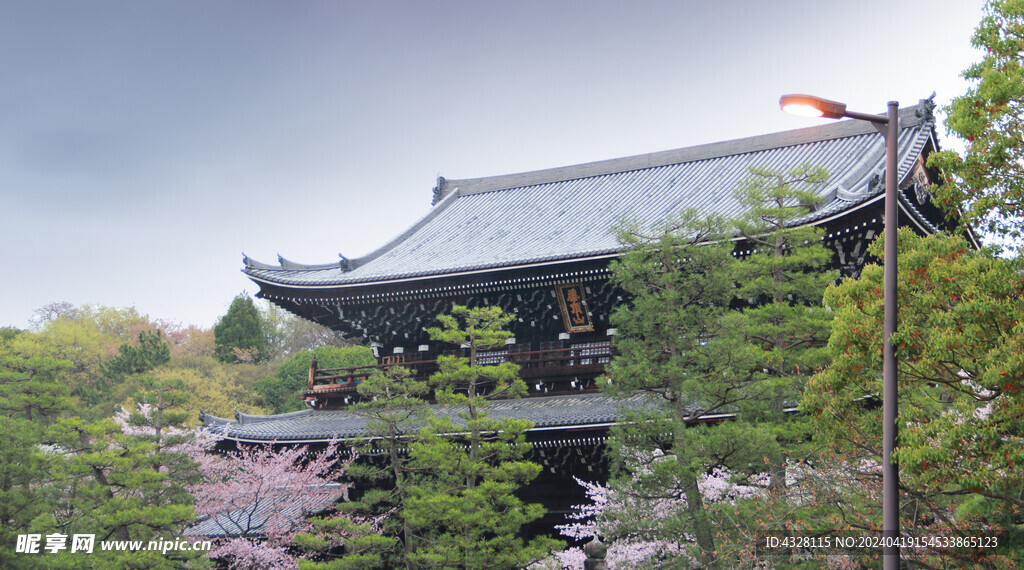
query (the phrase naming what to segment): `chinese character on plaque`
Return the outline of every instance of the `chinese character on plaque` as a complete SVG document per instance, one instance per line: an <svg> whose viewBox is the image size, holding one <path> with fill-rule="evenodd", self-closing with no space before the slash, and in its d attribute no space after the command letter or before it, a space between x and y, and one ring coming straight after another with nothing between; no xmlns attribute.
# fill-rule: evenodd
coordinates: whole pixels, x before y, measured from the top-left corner
<svg viewBox="0 0 1024 570"><path fill-rule="evenodd" d="M587 307L584 295L584 288L580 283L570 285L558 285L556 289L559 304L566 331L570 333L579 332L588 332L594 330Z"/></svg>

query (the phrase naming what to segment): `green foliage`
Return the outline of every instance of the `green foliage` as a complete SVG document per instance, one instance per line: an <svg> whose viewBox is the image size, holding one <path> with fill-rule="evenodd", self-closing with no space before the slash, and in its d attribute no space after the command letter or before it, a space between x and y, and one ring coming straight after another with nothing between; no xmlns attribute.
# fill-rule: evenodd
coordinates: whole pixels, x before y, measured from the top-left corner
<svg viewBox="0 0 1024 570"><path fill-rule="evenodd" d="M312 527L309 532L296 535L292 545L305 552L318 553L313 560L299 560L299 569L336 570L385 570L395 567L385 555L399 548L397 539L392 536L383 535L375 530L370 522L357 523L346 517L322 517L311 519ZM340 549L339 555L334 553Z"/></svg>
<svg viewBox="0 0 1024 570"><path fill-rule="evenodd" d="M1017 563L1021 563L1024 479L1024 385L1024 282L1021 278L1021 260L1002 260L989 251L975 251L963 238L938 235L920 238L907 229L899 231L899 329L894 338L899 370L899 439L896 454L900 463L902 528L949 536L966 530L1007 532L1001 540ZM882 266L868 265L858 280L847 280L826 293L825 302L836 311L834 329L828 348L835 361L809 383L801 407L812 414L821 441L830 444L851 465L878 465L881 460L881 410L864 405L865 398L876 399L881 392ZM848 500L844 512L845 522L878 521L875 505ZM882 257L882 240L872 244L871 254ZM861 476L867 480L880 476L870 470Z"/></svg>
<svg viewBox="0 0 1024 570"><path fill-rule="evenodd" d="M822 199L811 189L827 181L827 173L822 169L804 165L786 174L764 169L751 169L752 174L737 191L737 199L750 210L736 222L738 232L753 251L737 268L738 295L757 304L759 309L781 304L818 307L824 290L837 276L836 272L828 269L833 253L821 246L824 230L815 226L795 227L799 220L813 212ZM782 346L779 342L769 339L772 346Z"/></svg>
<svg viewBox="0 0 1024 570"><path fill-rule="evenodd" d="M33 520L30 531L48 535L53 532L95 534L97 540L148 540L179 535L182 529L195 520L195 512L186 486L197 481L197 472L184 468L192 464L185 456L161 450L159 440L128 435L112 419L89 423L76 418L61 419L48 431L48 440L60 448L62 454L53 456L52 476L57 487L65 491L57 498L54 508ZM177 552L168 557L129 551L97 551L90 555L89 564L105 567L148 567L169 568L181 566L185 560L201 553ZM81 556L65 551L47 555L47 564L56 567L73 567L81 562Z"/></svg>
<svg viewBox="0 0 1024 570"><path fill-rule="evenodd" d="M409 494L404 514L414 535L414 543L409 558L413 567L498 568L520 568L545 557L563 545L558 541L539 536L527 542L516 536L522 526L543 516L545 511L541 505L525 504L515 496L515 491L539 474L540 465L520 460L528 447L525 441L525 430L530 426L529 422L510 420L501 422L502 431L481 438L476 459L471 459L467 448L468 440L450 436L464 430L447 419L436 419L430 428L421 431L419 439L411 445L411 467L424 473L408 488Z"/></svg>
<svg viewBox="0 0 1024 570"><path fill-rule="evenodd" d="M313 360L317 360L319 368L337 368L367 366L375 366L377 362L369 348L352 346L342 348L331 346L322 346L310 351L302 351L296 354L283 363L274 377L265 377L255 383L254 390L262 399L263 406L271 408L276 414L304 409L304 403L296 397L307 388L309 369Z"/></svg>
<svg viewBox="0 0 1024 570"><path fill-rule="evenodd" d="M161 331L139 331L137 347L125 342L119 348L119 354L103 364L101 368L105 376L113 382L122 382L129 376L149 371L170 361L170 348L163 340Z"/></svg>
<svg viewBox="0 0 1024 570"><path fill-rule="evenodd" d="M240 361L264 362L270 354L265 328L255 304L245 293L235 296L226 314L219 319L214 328L215 340L215 356L224 363L232 363Z"/></svg>
<svg viewBox="0 0 1024 570"><path fill-rule="evenodd" d="M786 461L801 460L798 443L808 440L811 432L805 417L783 413L798 403L808 378L829 362L825 347L830 333L831 312L822 305L823 292L839 273L828 268L834 254L822 245L823 229L811 226L799 227L799 221L813 211L822 199L813 189L827 180L828 175L823 169L805 165L786 173L763 169L751 169L752 174L737 191L737 197L749 210L736 224L752 252L736 266L737 295L751 304L728 315L728 326L740 332L753 363L752 375L758 387L757 404L741 410L750 420L768 423L784 450L781 461L770 465L773 491L784 492Z"/></svg>
<svg viewBox="0 0 1024 570"><path fill-rule="evenodd" d="M53 420L57 414L68 409L68 389L56 381L56 377L69 366L68 362L46 357L34 336L29 333L21 333L0 338L0 543L8 546L0 550L0 567L22 567L24 556L15 554L12 547L18 534L26 533L32 520L46 512L53 498L54 490L50 485L49 471L52 458L43 452L39 445L45 425Z"/></svg>
<svg viewBox="0 0 1024 570"><path fill-rule="evenodd" d="M613 539L640 539L678 545L681 534L691 534L697 544L691 555L706 566L745 559L753 527L786 520L798 511L787 497L787 466L804 458L810 430L805 421L783 411L797 404L808 376L827 362L824 346L829 333L830 313L821 306L822 290L836 274L826 269L832 254L821 246L821 230L796 227L819 200L811 188L827 179L824 170L805 166L786 173L752 168L752 175L736 193L749 213L733 223L687 211L650 234L628 224L620 229L619 238L626 251L612 266L614 283L629 295L629 302L617 308L611 317L618 354L609 365L605 392L628 398L638 391L656 395L654 411L634 414L615 431L611 446L618 470L611 487L625 500L602 521ZM737 506L708 503L698 485L712 474L731 473L732 483L749 483L766 471L771 476L769 489ZM733 258L729 230L733 226L752 251L742 262ZM712 426L693 425L700 416L733 413L737 419ZM682 506L651 517L651 504L682 498ZM666 552L665 559L688 565L690 559Z"/></svg>
<svg viewBox="0 0 1024 570"><path fill-rule="evenodd" d="M453 344L468 349L468 357L438 356L439 371L432 375L430 381L435 387L435 399L440 403L466 407L459 415L465 420L469 431L468 444L469 461L479 461L486 452L485 432L498 432L507 427L500 422L489 419L485 410L487 400L521 396L527 393L526 385L518 376L519 366L509 361L483 366L479 360L482 352L502 347L512 334L504 329L515 317L505 313L498 307L477 307L454 306L450 315L444 314L437 316L442 326L427 329L431 339ZM478 478L472 474L467 474L467 487L474 487Z"/></svg>
<svg viewBox="0 0 1024 570"><path fill-rule="evenodd" d="M741 476L763 471L762 457L777 461L781 452L770 431L753 424L742 414L726 428L731 436L724 441L718 428L687 428L687 422L705 415L736 412L757 402L763 391L751 374L754 363L739 331L727 324L736 261L731 254L732 245L722 232L729 224L718 218L703 218L689 210L664 225L656 235L649 236L632 227L621 228L618 239L628 250L613 265L613 282L629 295L630 301L616 309L611 319L617 330L614 341L619 354L610 362L605 392L624 397L642 391L657 396L658 412L635 415L615 430L611 445L619 470L610 485L621 495L643 503L657 498L684 497L687 507L663 518L633 517L635 525L609 524L622 533L607 537L613 540L629 535L677 543L681 528L696 538L696 559L712 565L716 557L716 528L697 485L702 476L720 466Z"/></svg>
<svg viewBox="0 0 1024 570"><path fill-rule="evenodd" d="M77 307L67 302L49 303L37 310L32 318L33 330L44 331L59 321L90 323L100 334L112 337L121 342L127 342L133 338L139 329L150 325L148 319L132 307L120 308L88 304Z"/></svg>
<svg viewBox="0 0 1024 570"><path fill-rule="evenodd" d="M5 345L18 336L25 332L13 327L0 327L0 345Z"/></svg>
<svg viewBox="0 0 1024 570"><path fill-rule="evenodd" d="M117 349L118 344L128 341L102 331L96 322L83 318L71 320L62 318L48 323L32 336L40 352L48 357L66 361L70 365L58 377L57 382L69 388L75 404L79 405L80 414L92 420L110 416L117 407L111 394L112 386L103 373L102 365Z"/></svg>
<svg viewBox="0 0 1024 570"><path fill-rule="evenodd" d="M464 347L469 351L467 357L443 356L438 357L439 371L431 377L431 383L436 386L435 397L439 402L467 406L470 420L477 420L477 409L488 399L519 397L527 393L526 385L518 376L519 366L508 361L483 367L479 362L480 352L501 348L513 334L503 329L516 317L512 314L506 314L498 307L487 307L471 308L455 305L450 313L437 316L442 327L429 328L427 332L432 339Z"/></svg>
<svg viewBox="0 0 1024 570"><path fill-rule="evenodd" d="M13 548L17 535L27 533L33 519L47 512L54 495L54 489L48 485L51 458L39 448L42 430L38 424L21 417L10 417L3 414L0 418L0 544L5 545L0 551L0 568L25 568L25 555L15 553Z"/></svg>
<svg viewBox="0 0 1024 570"><path fill-rule="evenodd" d="M358 392L364 400L348 408L351 412L368 418L366 429L371 436L390 439L406 437L413 434L425 423L428 407L426 399L430 390L426 382L416 380L411 370L398 366L378 370L358 386Z"/></svg>
<svg viewBox="0 0 1024 570"><path fill-rule="evenodd" d="M253 413L265 413L251 402L251 386L258 377L276 373L276 368L245 363L227 365L213 359L213 332L162 325L159 330L134 310L62 304L46 309L30 332L7 328L0 330L0 540L10 547L0 553L0 567L81 567L83 554L67 552L28 557L13 552L16 535L27 533L97 534L97 540L180 536L185 525L194 521L191 498L184 489L196 478L192 462L174 450L185 435L176 427L198 418L198 407L227 417L236 406ZM88 564L98 567L176 568L204 566L199 553L96 552L88 556ZM107 420L120 405L136 411L119 415L120 425ZM354 364L374 363L365 348L365 359ZM342 366L354 363L342 360L335 363Z"/></svg>
<svg viewBox="0 0 1024 570"><path fill-rule="evenodd" d="M163 382L180 380L184 385L183 389L190 396L188 401L176 407L177 411L184 413L187 425L194 428L199 420L201 412L221 417L232 417L235 410L258 415L267 414L272 411L260 405L260 398L253 389L259 375L267 373L267 367L248 364L224 364L211 357L197 357L181 361L173 361L165 366L147 373L144 378ZM139 402L137 394L132 394L121 405L129 408Z"/></svg>
<svg viewBox="0 0 1024 570"><path fill-rule="evenodd" d="M159 442L163 439L163 431L169 427L183 427L187 421L187 414L180 409L190 400L185 383L179 378L144 376L137 381L138 389L135 396L142 410L131 413L128 419L129 423L136 427L144 427L152 430L152 437Z"/></svg>
<svg viewBox="0 0 1024 570"><path fill-rule="evenodd" d="M170 354L159 333L151 333L135 311L85 306L44 321L34 331L4 333L0 339L0 541L13 546L15 535L27 533L95 534L97 539L143 539L179 536L184 526L195 520L191 497L184 489L194 475L188 458L170 451L179 436L170 437L165 430L183 418L172 409L183 401L182 384L139 375L139 371L159 372L154 366L166 365ZM95 550L86 563L99 567L171 568L203 563L192 559L202 553L162 553ZM83 554L65 551L32 557L13 553L13 547L0 552L1 567L75 568L83 565ZM108 419L94 422L71 413L96 417L117 405L116 394L130 384L138 401L152 400L147 413L123 414L123 426ZM142 327L139 347L126 342ZM144 433L128 436L123 430ZM111 359L119 343L122 350ZM78 405L83 401L95 403L88 406Z"/></svg>
<svg viewBox="0 0 1024 570"><path fill-rule="evenodd" d="M51 420L58 414L70 408L68 387L59 380L73 366L71 362L53 356L46 345L36 336L29 333L21 333L0 344L0 414L9 417L19 417L28 420Z"/></svg>
<svg viewBox="0 0 1024 570"><path fill-rule="evenodd" d="M952 150L932 154L928 164L941 170L945 177L944 183L934 189L939 201L949 209L951 216L960 211L969 224L980 224L990 231L1014 237L1022 236L1020 223L1024 216L1024 0L989 0L985 6L985 15L976 29L972 42L975 47L986 50L982 60L968 68L962 75L973 84L964 95L955 98L946 110L948 114L945 124L950 133L966 141L966 150L962 157Z"/></svg>
<svg viewBox="0 0 1024 570"><path fill-rule="evenodd" d="M707 382L706 374L716 374L722 335L720 320L726 313L733 292L731 244L725 242L701 244L721 240L724 221L719 219L699 220L695 211L688 211L666 226L660 234L648 237L633 227L620 228L619 240L629 251L611 264L613 283L629 295L629 303L620 305L610 318L617 331L614 340L619 355L608 366L608 375L615 380L603 388L613 395L630 396L638 390L655 393L673 404L691 392L688 384L699 390L705 385L712 390L714 382ZM708 413L722 410L712 409Z"/></svg>
<svg viewBox="0 0 1024 570"><path fill-rule="evenodd" d="M348 409L352 412L367 418L366 430L368 438L358 449L365 454L383 456L387 459L381 467L372 463L353 464L347 472L349 476L370 482L372 487L358 499L342 506L344 511L377 518L391 513L383 522L385 534L402 537L400 543L384 544L389 548L379 554L393 566L406 566L413 543L413 532L404 509L408 501L410 479L414 474L406 448L415 437L417 431L425 425L430 414L426 398L431 390L426 382L415 380L411 370L397 366L377 371L357 387L363 400Z"/></svg>
<svg viewBox="0 0 1024 570"><path fill-rule="evenodd" d="M440 327L427 329L432 338L466 348L468 356L439 359L440 370L430 378L438 400L461 409L457 414L465 424L460 426L445 416L434 417L418 434L418 439L410 444L410 460L406 468L419 474L405 488L407 494L402 516L412 543L406 545L406 558L412 567L519 568L541 559L562 545L559 541L541 537L526 542L516 536L522 526L544 515L543 506L524 504L514 493L539 474L540 466L523 460L529 448L524 436L531 423L519 420L490 418L485 411L488 398L515 397L526 391L515 364L482 365L480 359L482 352L503 346L510 333L502 329L514 318L495 307L469 308L455 305L450 315L439 315Z"/></svg>
<svg viewBox="0 0 1024 570"><path fill-rule="evenodd" d="M370 366L375 366L377 363L370 348L361 346L345 347L323 346L310 351L302 351L283 363L278 371L278 378L302 378L304 385L308 377L309 367L313 360L317 360L319 368L336 368Z"/></svg>
<svg viewBox="0 0 1024 570"><path fill-rule="evenodd" d="M69 366L56 378L56 382L71 389L72 406L77 406L79 415L92 420L109 417L113 414L126 395L125 379L133 373L132 368L147 368L167 361L167 348L154 326L132 308L124 309L87 305L76 307L66 303L47 305L37 313L35 330L21 334L36 344L38 354L68 362ZM142 345L131 344L137 336L144 340ZM146 363L147 357L153 361Z"/></svg>
<svg viewBox="0 0 1024 570"><path fill-rule="evenodd" d="M287 358L303 351L310 351L323 346L347 347L355 344L340 333L324 326L298 316L282 309L268 302L263 302L259 307L261 318L265 326L271 359Z"/></svg>

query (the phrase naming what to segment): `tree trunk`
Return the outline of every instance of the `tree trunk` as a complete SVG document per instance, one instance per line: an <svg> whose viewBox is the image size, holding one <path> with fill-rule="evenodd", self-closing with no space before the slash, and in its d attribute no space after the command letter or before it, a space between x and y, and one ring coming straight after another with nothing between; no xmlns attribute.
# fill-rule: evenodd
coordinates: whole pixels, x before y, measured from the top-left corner
<svg viewBox="0 0 1024 570"><path fill-rule="evenodd" d="M684 487L688 510L693 522L693 533L700 551L700 560L705 568L716 568L716 550L713 526L704 507L703 498L697 485L697 476L688 472L685 476Z"/></svg>

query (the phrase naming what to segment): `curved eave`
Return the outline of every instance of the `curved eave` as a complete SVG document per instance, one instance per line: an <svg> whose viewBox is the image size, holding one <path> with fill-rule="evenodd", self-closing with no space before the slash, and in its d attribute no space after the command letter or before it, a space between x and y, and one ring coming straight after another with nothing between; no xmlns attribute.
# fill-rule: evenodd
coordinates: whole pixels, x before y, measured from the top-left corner
<svg viewBox="0 0 1024 570"><path fill-rule="evenodd" d="M239 443L266 444L278 444L301 445L329 443L337 439L348 440L368 441L381 438L368 436L364 433L356 434L349 434L302 436L290 438L286 437L264 438L237 436L226 433L215 433L221 440L232 441ZM608 429L619 424L613 421L587 424L558 426L536 427L528 429L525 433L545 433L575 431L589 431L597 429Z"/></svg>
<svg viewBox="0 0 1024 570"><path fill-rule="evenodd" d="M364 433L353 434L315 435L308 436L263 438L232 435L228 433L218 434L222 440L233 441L239 443L304 445L329 443L338 439L347 440L369 441L380 439L380 436L369 436ZM606 430L623 423L617 419L612 421L596 422L581 424L546 426L535 426L527 430L526 433L547 435L560 432L592 432L596 430ZM688 422L694 424L715 423L735 419L737 415L729 413L702 416ZM531 442L533 447L549 447L551 443L545 442ZM566 439L592 439L594 436L581 433L579 437ZM787 412L793 411L787 408Z"/></svg>
<svg viewBox="0 0 1024 570"><path fill-rule="evenodd" d="M591 255L540 260L523 263L513 263L439 273L433 273L413 274L392 278L334 284L304 284L290 283L284 280L276 281L252 275L246 272L247 276L255 282L289 289L320 290L348 289L433 280L450 279L454 277L478 275L503 271L524 269L615 258L622 254L620 250L609 252L600 252Z"/></svg>
<svg viewBox="0 0 1024 570"><path fill-rule="evenodd" d="M323 443L333 439L364 440L380 439L367 432L366 425L370 419L348 410L309 410L305 413L270 416L240 416L236 422L205 415L203 425L215 433L219 438L246 443ZM654 399L642 394L619 400L597 392L491 401L488 408L490 415L498 419L504 418L525 419L534 424L529 432L544 433L567 431L584 431L607 427L619 421L623 415L623 408L647 409L656 404ZM435 414L448 417L464 428L464 421L458 414L461 408L434 404L432 408Z"/></svg>
<svg viewBox="0 0 1024 570"><path fill-rule="evenodd" d="M586 256L548 260L522 264L513 264L441 273L404 276L397 278L337 284L297 284L269 279L247 274L250 279L259 284L280 289L307 291L337 291L356 290L385 285L400 285L412 283L422 283L425 290L436 290L443 287L431 287L431 282L439 282L459 277L488 275L512 270L516 271L520 270L614 259L622 255L622 249L615 251ZM797 227L823 225L845 217L854 215L884 199L884 193L879 193L851 204L837 212L801 224ZM904 213L922 232L933 233L937 230L917 211L901 200L900 205ZM742 237L734 237L731 241L742 241Z"/></svg>

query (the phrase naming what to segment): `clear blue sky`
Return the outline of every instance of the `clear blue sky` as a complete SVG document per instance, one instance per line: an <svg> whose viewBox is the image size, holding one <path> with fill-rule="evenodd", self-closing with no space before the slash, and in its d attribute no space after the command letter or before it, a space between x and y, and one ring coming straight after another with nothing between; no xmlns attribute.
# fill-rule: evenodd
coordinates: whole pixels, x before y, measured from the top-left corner
<svg viewBox="0 0 1024 570"><path fill-rule="evenodd" d="M819 124L779 112L777 102L781 93L806 92L845 101L852 110L882 113L889 99L909 106L937 90L940 105L967 88L959 73L981 57L968 40L981 15L982 0L788 0L508 2L265 1L6 0L0 20L0 259L0 325L26 326L34 309L53 301L133 307L153 318L211 327L236 293L257 290L240 272L242 253L272 263L279 253L298 262L323 263L366 254L427 214L436 177L463 178L511 173L630 155Z"/></svg>

